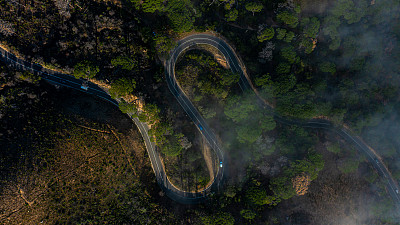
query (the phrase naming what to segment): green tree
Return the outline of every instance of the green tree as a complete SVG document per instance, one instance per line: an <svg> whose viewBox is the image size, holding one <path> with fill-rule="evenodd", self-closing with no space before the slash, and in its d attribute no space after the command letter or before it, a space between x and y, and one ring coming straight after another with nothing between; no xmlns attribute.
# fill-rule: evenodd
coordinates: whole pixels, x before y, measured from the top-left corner
<svg viewBox="0 0 400 225"><path fill-rule="evenodd" d="M235 131L236 129L237 135L237 139L240 141L238 142L251 144L253 143L261 136L262 130L257 124L253 123L243 123L241 124L236 126Z"/></svg>
<svg viewBox="0 0 400 225"><path fill-rule="evenodd" d="M253 93L249 93L242 96L234 96L228 99L225 106L224 111L225 115L229 118L236 123L235 132L236 130L238 142L251 144L255 142L261 135L263 131L268 131L274 129L276 125L275 122L271 116L264 115L261 108L256 104L256 98Z"/></svg>
<svg viewBox="0 0 400 225"><path fill-rule="evenodd" d="M183 148L181 144L179 142L179 136L174 136L170 135L169 139L165 144L161 146L162 153L163 153L168 156L174 157L179 155L182 152Z"/></svg>
<svg viewBox="0 0 400 225"><path fill-rule="evenodd" d="M314 49L314 44L312 40L312 39L305 37L301 40L300 46L304 47L305 52L306 54L310 54Z"/></svg>
<svg viewBox="0 0 400 225"><path fill-rule="evenodd" d="M293 14L288 12L289 11L284 11L280 13L277 16L278 21L283 23L287 25L291 28L293 28L297 27L298 23L298 18L297 16Z"/></svg>
<svg viewBox="0 0 400 225"><path fill-rule="evenodd" d="M168 54L169 51L173 49L174 45L174 44L173 40L169 37L164 35L157 35L154 40L155 42L155 47L158 53L164 55Z"/></svg>
<svg viewBox="0 0 400 225"><path fill-rule="evenodd" d="M173 28L175 32L180 33L191 31L194 27L195 17L194 12L195 14L195 10L190 0L169 0L166 8L167 14L168 17ZM200 13L196 15L196 16L200 16Z"/></svg>
<svg viewBox="0 0 400 225"><path fill-rule="evenodd" d="M249 201L252 204L260 206L267 205L276 205L278 202L279 204L279 199L277 199L273 196L268 195L265 189L261 187L255 186L251 187L246 191L246 197Z"/></svg>
<svg viewBox="0 0 400 225"><path fill-rule="evenodd" d="M99 72L99 68L92 63L92 62L85 60L75 65L73 74L75 78L79 79L82 78L89 79L95 77L98 72Z"/></svg>
<svg viewBox="0 0 400 225"><path fill-rule="evenodd" d="M111 60L111 62L112 66L116 67L120 66L123 69L127 70L131 70L135 67L135 63L136 64L134 60L126 56L119 56L116 58Z"/></svg>
<svg viewBox="0 0 400 225"><path fill-rule="evenodd" d="M225 14L225 17L227 21L231 22L236 21L236 20L238 16L238 10L236 9L232 9L234 10L231 10Z"/></svg>
<svg viewBox="0 0 400 225"><path fill-rule="evenodd" d="M285 74L290 73L291 65L287 63L283 62L282 62L280 63L279 63L276 69L277 74Z"/></svg>
<svg viewBox="0 0 400 225"><path fill-rule="evenodd" d="M327 73L331 73L332 75L336 73L336 65L334 63L328 62L325 61L325 62L320 63L319 65L319 69L323 72Z"/></svg>
<svg viewBox="0 0 400 225"><path fill-rule="evenodd" d="M261 136L263 132L273 130L276 126L276 125L275 121L272 116L266 115L262 113L260 108L258 108L250 114L251 116L245 120L240 123L236 124L236 128L235 128L237 135L237 139L242 143L252 144L258 140Z"/></svg>
<svg viewBox="0 0 400 225"><path fill-rule="evenodd" d="M226 3L224 4L224 8L225 10L229 10L233 7L232 6L235 2L235 0L219 0L222 4L222 2Z"/></svg>
<svg viewBox="0 0 400 225"><path fill-rule="evenodd" d="M231 119L235 122L240 122L250 117L250 113L254 111L254 110L259 106L255 105L255 100L250 97L244 97L234 96L229 99L228 99L226 104L224 108L224 113Z"/></svg>
<svg viewBox="0 0 400 225"><path fill-rule="evenodd" d="M330 152L338 154L341 150L340 146L337 142L336 144L332 144L326 147L326 149Z"/></svg>
<svg viewBox="0 0 400 225"><path fill-rule="evenodd" d="M280 53L281 53L282 58L286 59L288 62L292 64L301 60L299 59L301 58L297 57L297 56L293 46L289 45L291 46L289 46L282 48Z"/></svg>
<svg viewBox="0 0 400 225"><path fill-rule="evenodd" d="M275 33L274 29L272 27L269 27L265 28L258 33L257 37L259 42L263 42L267 40L269 40L273 38Z"/></svg>
<svg viewBox="0 0 400 225"><path fill-rule="evenodd" d="M346 13L354 8L354 2L351 0L338 0L334 6L331 10L332 15L337 16L335 17L340 17L346 14Z"/></svg>
<svg viewBox="0 0 400 225"><path fill-rule="evenodd" d="M148 132L150 136L151 141L155 141L158 147L160 147L162 153L168 156L174 157L179 155L182 151L185 144L182 142L185 138L182 133L175 134L172 127L170 123L163 122L158 121L159 116L159 109L155 105L151 105L148 109L145 109L145 114L143 119L150 121L147 123L153 124L151 128ZM159 122L155 123L156 119L157 121ZM140 120L140 114L139 117Z"/></svg>
<svg viewBox="0 0 400 225"><path fill-rule="evenodd" d="M151 125L152 125L159 121L160 119L160 114L159 116L160 110L155 104L147 103L143 108L143 110L147 117L146 122Z"/></svg>
<svg viewBox="0 0 400 225"><path fill-rule="evenodd" d="M280 177L276 177L272 179L270 184L270 188L274 193L275 197L281 199L287 199L291 198L296 195L296 193L292 185L291 179L290 177L282 176Z"/></svg>
<svg viewBox="0 0 400 225"><path fill-rule="evenodd" d="M119 106L118 104L120 110L122 111L120 112L127 113L133 113L137 112L137 106L135 104L129 103L123 100L119 103Z"/></svg>
<svg viewBox="0 0 400 225"><path fill-rule="evenodd" d="M310 177L311 181L316 179L318 175L319 171L321 171L324 167L325 163L321 154L314 152L316 151L309 150L309 152L305 161L307 161L306 167L297 173L299 174L304 172L310 175Z"/></svg>
<svg viewBox="0 0 400 225"><path fill-rule="evenodd" d="M323 23L324 23L324 27L322 31L323 31L324 35L330 36L330 37L334 36L338 36L338 32L337 30L341 23L340 19L339 18L332 15L328 15L328 16L324 18Z"/></svg>
<svg viewBox="0 0 400 225"><path fill-rule="evenodd" d="M203 224L206 225L232 225L235 223L235 219L234 218L230 213L226 212L219 212L215 214L202 217L201 218Z"/></svg>
<svg viewBox="0 0 400 225"><path fill-rule="evenodd" d="M348 24L351 24L359 22L366 14L368 5L367 1L357 1L357 5L356 6L352 0L338 0L334 6L331 10L332 15L333 15L338 18L342 17L346 20Z"/></svg>
<svg viewBox="0 0 400 225"><path fill-rule="evenodd" d="M273 99L274 87L274 83L271 78L271 77L268 72L268 74L262 76L255 79L255 83L256 85L261 87L262 89L260 93L263 98L268 100L272 100Z"/></svg>
<svg viewBox="0 0 400 225"><path fill-rule="evenodd" d="M261 12L262 8L263 10L263 5L261 3L251 2L250 3L246 3L245 7L247 11L249 11L253 13L253 15L254 17L254 13L257 12Z"/></svg>
<svg viewBox="0 0 400 225"><path fill-rule="evenodd" d="M225 196L229 197L230 198L234 198L236 196L237 192L237 190L235 186L231 185L227 186L225 189L225 193L224 191Z"/></svg>
<svg viewBox="0 0 400 225"><path fill-rule="evenodd" d="M236 84L240 80L240 75L237 73L233 73L229 70L224 69L220 67L213 57L208 55L200 54L188 54L183 58L189 66L186 66L183 71L179 70L178 72L181 83L185 86L197 86L196 90L207 96L213 97L220 101L226 98L230 91L232 84ZM202 98L196 97L195 102L200 100Z"/></svg>
<svg viewBox="0 0 400 225"><path fill-rule="evenodd" d="M142 9L143 12L153 13L157 11L163 11L164 7L164 0L131 0L131 2L135 4L136 9Z"/></svg>
<svg viewBox="0 0 400 225"><path fill-rule="evenodd" d="M338 36L334 36L336 37L331 37L331 41L329 47L329 49L333 51L336 50L340 47L341 42L341 38Z"/></svg>
<svg viewBox="0 0 400 225"><path fill-rule="evenodd" d="M287 31L286 29L278 28L276 30L277 33L276 37L278 40L282 40L285 36Z"/></svg>
<svg viewBox="0 0 400 225"><path fill-rule="evenodd" d="M120 78L112 83L111 86L110 91L109 89L110 94L113 98L117 98L129 94L133 91L136 86L136 82L134 79L124 78Z"/></svg>
<svg viewBox="0 0 400 225"><path fill-rule="evenodd" d="M221 71L217 71L219 72L215 75L220 78L221 78L219 82L221 85L227 88L231 85L239 82L240 76L238 73L234 73L229 70L223 70Z"/></svg>
<svg viewBox="0 0 400 225"><path fill-rule="evenodd" d="M301 12L301 6L297 3L296 5L295 3L294 11L295 13L300 14Z"/></svg>
<svg viewBox="0 0 400 225"><path fill-rule="evenodd" d="M201 114L205 119L209 119L214 117L216 116L216 112L214 108L212 107L205 107L199 106L198 108Z"/></svg>
<svg viewBox="0 0 400 225"><path fill-rule="evenodd" d="M304 26L303 31L304 36L310 38L316 38L317 35L319 31L320 26L320 22L317 17L312 17L312 18L305 21L303 25Z"/></svg>
<svg viewBox="0 0 400 225"><path fill-rule="evenodd" d="M295 36L294 32L291 31L287 33L285 38L284 41L288 43L290 43L293 39Z"/></svg>
<svg viewBox="0 0 400 225"><path fill-rule="evenodd" d="M148 131L151 141L154 141L158 144L156 145L161 147L167 143L167 135L169 135L173 134L173 130L171 125L165 122L162 122L162 121L151 127L152 128ZM155 141L154 139L155 136Z"/></svg>
<svg viewBox="0 0 400 225"><path fill-rule="evenodd" d="M281 95L285 94L290 90L296 85L297 81L296 77L292 74L286 74L279 76L279 77L275 83L274 81L274 91L276 95ZM293 104L292 101L291 104Z"/></svg>
<svg viewBox="0 0 400 225"><path fill-rule="evenodd" d="M251 187L246 191L246 197L252 204L261 206L267 204L267 195L268 197L266 190L260 187L253 187L255 186Z"/></svg>
<svg viewBox="0 0 400 225"><path fill-rule="evenodd" d="M315 104L311 101L306 99L313 97L313 92L308 88L302 88L298 87L303 85L301 84L297 84L294 89L290 80L286 81L287 77L286 79L282 81L286 83L280 85L282 90L278 90L284 94L278 96L277 101L277 110L285 115L293 116L306 119L316 116L315 111Z"/></svg>
<svg viewBox="0 0 400 225"><path fill-rule="evenodd" d="M258 86L265 88L265 87L269 87L273 85L273 82L271 77L269 73L268 73L264 75L255 79L255 84Z"/></svg>
<svg viewBox="0 0 400 225"><path fill-rule="evenodd" d="M329 49L334 50L335 50L340 47L341 39L338 30L339 25L340 27L341 21L338 17L333 15L328 15L330 16L325 17L324 22L324 26L323 31L324 35L326 35L330 37L330 42Z"/></svg>
<svg viewBox="0 0 400 225"><path fill-rule="evenodd" d="M276 125L276 123L273 117L273 116L268 115L265 115L261 116L260 124L260 128L264 131L269 131L275 129Z"/></svg>
<svg viewBox="0 0 400 225"><path fill-rule="evenodd" d="M25 71L21 73L16 73L20 75L19 76L18 78L22 80L30 82L34 84L40 83L38 82L41 80L41 76L34 74L28 71Z"/></svg>
<svg viewBox="0 0 400 225"><path fill-rule="evenodd" d="M256 213L254 211L247 209L248 210L244 209L240 211L241 216L245 219L247 220L251 220L250 221L254 219L256 217Z"/></svg>

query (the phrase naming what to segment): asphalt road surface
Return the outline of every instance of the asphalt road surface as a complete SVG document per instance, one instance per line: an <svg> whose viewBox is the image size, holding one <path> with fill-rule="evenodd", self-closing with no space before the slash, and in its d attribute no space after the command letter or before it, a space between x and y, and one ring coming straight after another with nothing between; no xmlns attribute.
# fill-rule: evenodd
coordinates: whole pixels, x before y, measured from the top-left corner
<svg viewBox="0 0 400 225"><path fill-rule="evenodd" d="M88 89L86 90L82 89L81 86L84 80L76 79L70 75L59 73L45 68L37 64L25 61L8 52L4 49L0 48L0 59L10 65L21 70L26 70L41 76L45 80L57 86L61 86L71 88L100 98L118 107L119 101L111 98L108 92L100 87L88 81ZM146 123L140 122L137 117L133 117L130 115L131 118L137 126L143 137L146 147L157 182L161 188L171 199L184 204L195 204L204 201L209 193L211 192L211 186L205 190L196 193L181 191L171 184L167 177L163 166L162 165L160 156L157 150L157 147L154 142L150 141L150 138L148 134L149 129Z"/></svg>
<svg viewBox="0 0 400 225"><path fill-rule="evenodd" d="M176 80L175 73L175 64L180 55L190 48L200 44L213 46L219 50L224 55L233 73L240 73L239 87L244 91L253 91L257 93L250 80L246 75L238 57L233 49L222 39L210 34L204 34L191 35L179 41L176 48L171 52L170 57L166 64L166 73L168 85L172 93L195 123L203 127L203 134L216 152L219 159L226 165L228 164L224 161L223 154L212 131L183 92ZM347 128L343 126L334 125L331 121L324 119L301 120L294 118L283 117L278 114L260 97L256 94L256 100L260 106L264 108L266 114L273 115L276 121L288 125L296 125L308 128L321 129L329 130L336 133L359 150L359 151L367 156L367 158L377 171L380 176L386 181L387 190L399 208L400 204L399 188L396 182L378 154L371 148L358 136L354 134ZM218 181L223 177L224 171L220 171L215 178Z"/></svg>
<svg viewBox="0 0 400 225"><path fill-rule="evenodd" d="M196 193L181 191L171 184L167 177L158 152L155 143L150 141L148 134L148 126L130 115L132 119L138 127L143 137L158 184L170 198L184 204L195 204L204 201L207 197L207 195L220 189L223 179L226 178L226 174L228 164L225 160L224 153L213 131L208 125L184 93L175 78L175 64L180 55L192 47L199 44L204 44L212 46L218 49L225 57L232 71L240 74L239 86L244 91L256 91L243 70L242 65L234 50L223 40L210 34L195 34L187 37L179 41L166 63L166 78L169 89L204 136L216 154L223 167L218 167L218 171L212 183L205 190ZM258 103L264 108L266 114L273 115L276 121L284 124L293 125L297 125L309 128L330 130L338 134L350 144L352 144L361 152L367 155L367 158L374 167L378 171L379 175L387 181L386 187L390 195L399 207L400 205L400 200L398 192L399 188L397 182L395 181L379 156L375 151L362 141L362 139L343 126L334 126L329 120L321 119L315 119L307 121L294 118L287 118L279 115L256 94ZM31 63L18 58L5 50L0 48L1 57L0 58L8 64L12 65L18 69L27 70L39 75L45 80L56 85L72 88L99 97L117 106L119 102L111 98L107 91L90 82L88 90L83 90L81 87L83 80L76 79L69 75L58 73L54 71L46 69L37 64Z"/></svg>

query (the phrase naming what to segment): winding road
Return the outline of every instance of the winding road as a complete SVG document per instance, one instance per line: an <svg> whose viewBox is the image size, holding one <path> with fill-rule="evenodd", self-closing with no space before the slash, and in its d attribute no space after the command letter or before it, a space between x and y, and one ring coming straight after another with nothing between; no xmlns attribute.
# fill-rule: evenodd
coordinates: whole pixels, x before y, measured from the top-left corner
<svg viewBox="0 0 400 225"><path fill-rule="evenodd" d="M100 98L118 107L119 100L115 100L109 95L108 90L105 90L93 83L88 82L88 89L86 90L82 89L81 86L84 81L75 78L70 75L59 73L55 71L47 69L40 65L26 61L15 56L15 55L0 47L0 59L9 65L13 66L17 69L22 70L26 70L40 76L45 80L57 86L61 86L71 88ZM148 132L149 128L146 123L140 122L138 118L130 114L129 116L137 126L144 140L146 147L157 182L163 191L172 199L183 204L195 204L204 201L209 193L212 191L213 185L200 192L187 192L177 189L168 179L155 143L151 141Z"/></svg>
<svg viewBox="0 0 400 225"><path fill-rule="evenodd" d="M329 120L323 119L301 120L294 118L283 117L279 115L258 95L256 90L247 76L239 59L232 47L222 39L210 34L209 33L191 35L179 41L175 49L171 51L170 57L165 63L166 81L171 92L192 120L197 126L215 152L223 167L219 167L216 175L210 185L205 189L199 192L187 192L177 189L168 179L161 161L160 155L154 142L150 141L147 124L139 121L136 117L130 116L139 129L143 137L150 160L158 183L161 188L171 199L184 204L195 204L204 201L209 194L219 190L226 175L227 168L228 164L225 160L224 153L218 140L212 129L208 125L178 84L175 75L175 65L180 55L190 48L196 45L203 44L215 47L224 55L232 71L240 74L239 86L244 91L248 90L256 92L257 100L260 106L264 108L266 114L273 115L276 121L284 124L301 126L309 128L329 130L336 133L349 143L354 145L359 151L365 154L370 162L386 182L386 188L398 207L400 207L400 197L398 193L399 188L397 183L393 178L381 159L374 150L364 143L360 137L354 134L344 126L334 126ZM76 79L69 75L59 73L45 68L37 64L31 63L18 58L4 49L0 48L1 59L8 64L14 66L18 69L27 70L39 75L45 80L56 85L72 88L98 97L107 101L114 105L118 106L118 100L112 99L108 93L108 90L104 90L98 86L89 82L89 87L86 91L81 88L82 80Z"/></svg>
<svg viewBox="0 0 400 225"><path fill-rule="evenodd" d="M300 120L301 119L283 117L276 113L259 95L246 74L242 64L232 47L222 39L210 34L193 34L179 41L176 48L171 52L170 57L166 64L166 73L168 86L175 97L191 118L195 124L200 124L203 128L202 133L216 152L219 159L226 165L223 152L219 146L216 137L194 106L183 92L176 79L175 74L175 65L180 55L192 47L200 44L212 46L220 51L225 57L232 71L240 74L239 85L243 92L247 90L256 92L258 104L265 109L265 113L272 115L277 122L289 125L296 125L308 128L321 129L332 131L340 136L366 156L369 161L374 167L382 178L387 181L386 185L388 192L398 207L400 208L400 197L398 193L399 188L397 183L392 176L390 172L383 162L379 155L358 136L354 134L347 128L343 126L334 126L331 121L324 119ZM225 171L219 171L215 179L217 185L219 185Z"/></svg>

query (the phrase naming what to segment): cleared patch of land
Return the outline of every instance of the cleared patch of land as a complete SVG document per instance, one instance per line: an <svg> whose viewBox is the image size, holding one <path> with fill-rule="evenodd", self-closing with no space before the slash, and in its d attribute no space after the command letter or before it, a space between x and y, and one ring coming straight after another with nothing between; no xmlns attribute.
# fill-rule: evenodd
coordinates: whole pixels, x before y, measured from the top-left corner
<svg viewBox="0 0 400 225"><path fill-rule="evenodd" d="M86 224L107 222L112 224L139 223L146 221L155 224L174 223L174 217L153 199L154 195L160 200L158 187L140 134L130 119L116 108L101 101L78 92L62 89L56 90L44 83L39 87L9 79L9 83L14 83L13 88L7 86L0 91L2 98L1 107L2 111L0 137L2 148L0 156L1 163L0 194L0 224Z"/></svg>

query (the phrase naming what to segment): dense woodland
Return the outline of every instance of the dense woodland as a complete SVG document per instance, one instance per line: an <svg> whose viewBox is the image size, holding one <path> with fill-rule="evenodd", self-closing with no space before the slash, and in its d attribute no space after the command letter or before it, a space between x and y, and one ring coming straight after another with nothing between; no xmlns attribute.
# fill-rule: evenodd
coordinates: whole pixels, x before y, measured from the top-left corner
<svg viewBox="0 0 400 225"><path fill-rule="evenodd" d="M0 41L12 51L25 58L50 68L57 69L81 79L97 79L109 84L111 97L123 99L119 109L125 113L135 113L140 119L151 125L151 133L168 165L166 170L179 187L192 190L205 186L210 179L204 160L199 152L205 142L201 142L200 134L171 95L164 80L163 62L177 39L189 32L216 32L222 35L236 50L245 64L248 75L261 94L281 115L301 119L324 117L338 125L345 124L365 139L382 157L396 179L400 180L400 161L396 160L400 152L400 92L400 49L398 45L400 36L400 5L399 1L339 0L329 2L268 0L251 1L239 0L209 0L201 1L179 0L84 1L72 0L0 0ZM237 84L239 76L215 61L215 52L202 48L187 51L181 58L177 66L178 79L186 93L220 138L229 156L230 178L222 192L210 197L210 201L194 209L174 210L189 213L187 217L177 214L176 222L213 224L260 223L278 224L288 222L302 224L321 224L321 215L310 214L311 209L321 208L322 202L312 206L309 211L290 209L290 203L310 199L337 203L338 198L327 199L316 194L327 179L325 173L334 173L333 177L340 177L338 183L328 183L344 194L350 178L354 180L354 189L367 194L370 208L363 208L351 203L351 211L356 215L364 209L369 214L360 216L359 222L373 224L394 223L399 220L392 212L393 206L377 173L368 165L365 157L335 135L278 123L257 104L254 94L242 92ZM12 77L43 85L39 78L25 72L10 72L3 64L1 80L1 115L28 114L17 106L27 83L16 82ZM28 139L23 148L6 136L1 136L10 146L0 160L4 162L25 152L29 142L36 149L44 149L34 140ZM61 125L43 124L41 130L55 132ZM48 122L66 124L76 129L70 122L51 117ZM2 173L7 174L16 168L0 164ZM156 194L149 200L140 193L135 193L148 201L160 203ZM157 207L140 209L158 216ZM89 218L94 221L114 221L109 217ZM330 217L333 224L347 223ZM123 222L134 223L139 222L126 217ZM173 208L170 203L163 203L167 210ZM53 212L63 217L65 212ZM146 104L139 109L139 101ZM319 190L329 196L329 191ZM144 218L140 223L149 223ZM90 210L82 213L92 214Z"/></svg>

